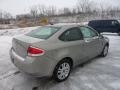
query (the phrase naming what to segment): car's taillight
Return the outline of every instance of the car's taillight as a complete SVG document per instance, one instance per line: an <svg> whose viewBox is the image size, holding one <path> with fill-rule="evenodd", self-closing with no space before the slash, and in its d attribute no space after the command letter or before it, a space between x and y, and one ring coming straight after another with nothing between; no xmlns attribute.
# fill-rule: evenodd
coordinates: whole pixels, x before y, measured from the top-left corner
<svg viewBox="0 0 120 90"><path fill-rule="evenodd" d="M29 57L30 56L39 56L44 54L46 52L42 49L38 48L31 46L30 46L27 51Z"/></svg>

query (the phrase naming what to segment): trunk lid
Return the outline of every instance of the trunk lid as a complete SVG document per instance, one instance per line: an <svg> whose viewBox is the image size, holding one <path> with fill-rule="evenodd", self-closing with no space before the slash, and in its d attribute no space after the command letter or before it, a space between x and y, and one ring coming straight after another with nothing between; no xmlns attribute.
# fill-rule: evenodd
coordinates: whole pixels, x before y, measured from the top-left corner
<svg viewBox="0 0 120 90"><path fill-rule="evenodd" d="M12 43L13 50L20 56L24 58L27 56L27 51L29 46L32 44L44 41L43 39L34 38L29 36L23 35L21 36L20 36L13 38Z"/></svg>

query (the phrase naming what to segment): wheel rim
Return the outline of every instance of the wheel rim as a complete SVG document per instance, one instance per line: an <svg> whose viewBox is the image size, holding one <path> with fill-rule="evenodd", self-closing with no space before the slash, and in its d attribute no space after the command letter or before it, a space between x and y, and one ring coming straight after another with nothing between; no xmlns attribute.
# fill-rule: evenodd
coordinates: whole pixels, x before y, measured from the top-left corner
<svg viewBox="0 0 120 90"><path fill-rule="evenodd" d="M69 74L70 70L70 67L69 63L64 63L60 65L58 69L57 75L60 80L62 80L66 78Z"/></svg>
<svg viewBox="0 0 120 90"><path fill-rule="evenodd" d="M106 56L108 52L108 46L105 46L104 51L104 56Z"/></svg>

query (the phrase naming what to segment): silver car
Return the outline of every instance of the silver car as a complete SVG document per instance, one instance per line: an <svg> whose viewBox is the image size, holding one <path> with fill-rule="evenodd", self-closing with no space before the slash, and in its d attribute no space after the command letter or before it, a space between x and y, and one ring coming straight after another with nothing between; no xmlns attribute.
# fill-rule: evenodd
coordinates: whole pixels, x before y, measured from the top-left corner
<svg viewBox="0 0 120 90"><path fill-rule="evenodd" d="M37 77L52 76L56 81L60 82L66 80L69 76L72 68L80 64L84 63L89 60L97 56L101 56L105 57L107 55L109 47L109 39L99 34L93 29L87 26L73 25L54 25L52 26L44 26L32 31L24 35L13 38L12 43L12 47L10 51L10 53L11 59L14 65L20 69L20 71L22 71L29 74Z"/></svg>

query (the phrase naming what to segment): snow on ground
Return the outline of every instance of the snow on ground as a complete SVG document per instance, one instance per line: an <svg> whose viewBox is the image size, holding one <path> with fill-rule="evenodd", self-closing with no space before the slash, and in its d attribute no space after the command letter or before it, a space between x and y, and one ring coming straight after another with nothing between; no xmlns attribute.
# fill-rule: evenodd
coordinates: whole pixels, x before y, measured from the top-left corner
<svg viewBox="0 0 120 90"><path fill-rule="evenodd" d="M16 35L25 33L37 27L32 27L30 28L10 30L0 31L0 72L0 90L120 90L120 46L120 37L115 34L110 34L104 35L110 38L110 48L108 56L104 58L98 57L85 64L83 67L77 67L74 69L73 70L69 78L65 81L60 83L56 83L56 82L50 79L42 78L40 79L28 76L20 72L19 71L11 62L9 55L9 50L11 46L11 41L13 36Z"/></svg>
<svg viewBox="0 0 120 90"><path fill-rule="evenodd" d="M39 27L40 26L36 27L32 27L22 28L10 29L0 29L0 36L10 36L17 35L29 32L30 31Z"/></svg>

